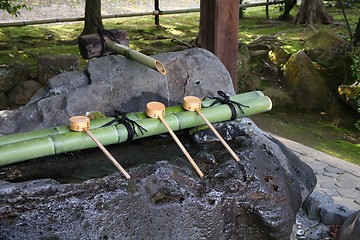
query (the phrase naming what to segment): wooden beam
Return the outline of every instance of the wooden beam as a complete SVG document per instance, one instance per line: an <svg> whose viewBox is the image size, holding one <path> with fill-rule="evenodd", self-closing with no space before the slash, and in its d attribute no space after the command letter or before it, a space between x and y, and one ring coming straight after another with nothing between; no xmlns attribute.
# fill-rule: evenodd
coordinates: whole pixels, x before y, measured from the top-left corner
<svg viewBox="0 0 360 240"><path fill-rule="evenodd" d="M200 33L201 47L207 49L215 54L223 63L229 72L233 82L235 90L237 89L237 64L238 42L239 7L240 0L200 0Z"/></svg>

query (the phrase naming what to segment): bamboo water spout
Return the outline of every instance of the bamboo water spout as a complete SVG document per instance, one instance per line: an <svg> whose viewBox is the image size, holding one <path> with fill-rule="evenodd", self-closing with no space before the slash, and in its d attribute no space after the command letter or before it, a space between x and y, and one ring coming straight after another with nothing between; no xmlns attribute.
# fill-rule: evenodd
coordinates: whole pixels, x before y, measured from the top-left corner
<svg viewBox="0 0 360 240"><path fill-rule="evenodd" d="M190 111L194 111L198 113L204 121L217 137L223 145L229 152L236 161L240 161L240 159L236 154L226 142L219 133L213 126L206 117L202 114L201 109L201 102L200 98L193 96L185 96L184 99L183 108L186 110Z"/></svg>
<svg viewBox="0 0 360 240"><path fill-rule="evenodd" d="M101 143L91 132L89 129L90 127L90 120L88 117L84 116L74 116L69 119L70 126L69 124L69 126L70 130L74 131L79 132L85 131L101 150L108 158L119 171L124 175L126 179L130 179L130 176L124 169L116 160L107 150Z"/></svg>
<svg viewBox="0 0 360 240"><path fill-rule="evenodd" d="M171 128L166 121L163 116L165 115L165 105L160 102L151 102L147 104L147 108L146 112L147 116L151 117L152 118L158 118L164 125L177 144L188 159L200 177L203 177L204 175L181 142L177 137Z"/></svg>
<svg viewBox="0 0 360 240"><path fill-rule="evenodd" d="M150 57L144 54L130 48L124 45L116 43L112 41L108 40L106 42L108 49L112 51L113 52L123 55L129 59L131 59L157 71L163 75L166 75L166 71L165 67L160 61Z"/></svg>

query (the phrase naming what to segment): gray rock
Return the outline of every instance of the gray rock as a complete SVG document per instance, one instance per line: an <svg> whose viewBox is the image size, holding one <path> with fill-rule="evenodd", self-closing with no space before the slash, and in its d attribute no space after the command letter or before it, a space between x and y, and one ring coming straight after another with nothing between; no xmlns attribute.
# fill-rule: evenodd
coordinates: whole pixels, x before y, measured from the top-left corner
<svg viewBox="0 0 360 240"><path fill-rule="evenodd" d="M310 110L319 109L325 106L328 102L330 98L330 92L322 76L314 66L310 58L306 55L304 51L300 51L294 54L293 54L284 66L284 78L288 86L289 90L293 92L295 102L299 108L304 109Z"/></svg>
<svg viewBox="0 0 360 240"><path fill-rule="evenodd" d="M351 71L350 68L351 64L348 58L348 52L351 51L351 44L342 38L333 34L328 31L320 31L310 37L305 41L304 46L306 54L310 57L312 61L317 63L323 67L323 71L325 71L327 76L325 79L326 82L331 91L336 91L339 85L344 84L343 75L351 75Z"/></svg>
<svg viewBox="0 0 360 240"><path fill-rule="evenodd" d="M249 76L251 72L250 60L251 58L249 50L246 44L242 44L240 43L239 45L237 57L237 71L238 87L241 92L245 92L257 89L259 89L259 88L261 84L261 79L259 78L254 78L253 76Z"/></svg>
<svg viewBox="0 0 360 240"><path fill-rule="evenodd" d="M356 240L360 239L360 210L354 213L346 219L341 228L338 235L338 240Z"/></svg>
<svg viewBox="0 0 360 240"><path fill-rule="evenodd" d="M74 71L79 70L79 66L80 62L79 57L75 55L65 54L61 54L59 55L43 55L39 57L38 64L38 77L37 81L41 83L41 84L45 84L47 80L61 73L68 71Z"/></svg>
<svg viewBox="0 0 360 240"><path fill-rule="evenodd" d="M293 232L294 237L290 239L293 240L293 239L300 240L312 240L327 239L331 239L332 235L331 236L332 229L331 231L331 226L328 226L316 220L311 220L307 217L305 212L301 209L297 212L296 223L294 226Z"/></svg>
<svg viewBox="0 0 360 240"><path fill-rule="evenodd" d="M346 219L352 212L346 207L339 204L333 204L333 205L326 207L322 207L320 210L320 216L321 222L322 222L327 225L342 225L343 223Z"/></svg>
<svg viewBox="0 0 360 240"><path fill-rule="evenodd" d="M6 95L4 93L0 93L0 110L3 110L7 108Z"/></svg>
<svg viewBox="0 0 360 240"><path fill-rule="evenodd" d="M13 89L20 82L28 80L30 76L30 72L29 67L25 64L18 62L7 65L4 65L0 66L0 93L7 93Z"/></svg>
<svg viewBox="0 0 360 240"><path fill-rule="evenodd" d="M228 132L230 145L241 158L240 162L235 162L220 143L204 142L200 144L189 141L184 144L193 150L209 153L196 160L205 175L201 180L180 151L175 151L169 142L176 146L169 136L147 139L138 144L134 142L124 147L124 151L133 148L132 154L126 160L126 154L117 154L115 149L121 149L121 145L111 149L112 153L128 165L127 170L131 176L131 180L126 180L117 172L104 177L87 180L83 182L62 184L49 180L40 180L16 183L0 182L0 235L7 239L125 239L205 239L288 240L298 211L303 201L314 188L316 181L313 171L282 144L270 136L263 134L250 120L234 121L218 126L220 133ZM77 154L69 154L61 158L70 158L69 163L81 162L84 167L80 172L89 171L89 166L94 165L99 157L92 152L83 159L73 160ZM42 172L47 168L56 168L56 171L49 169L48 174L54 176L60 171L59 163L53 157L41 160ZM12 172L16 169L24 174L31 174L33 171L23 171L20 165L8 169ZM66 163L67 173L78 170L79 166L75 164L71 170ZM136 159L136 152L141 152L142 161ZM144 153L151 153L158 152L159 156ZM30 166L37 161L31 161Z"/></svg>
<svg viewBox="0 0 360 240"><path fill-rule="evenodd" d="M330 234L331 230L330 226L327 226L323 224L318 225L320 226L316 226L314 227L309 229L304 240L313 240L328 239L332 239L328 237L332 236Z"/></svg>
<svg viewBox="0 0 360 240"><path fill-rule="evenodd" d="M55 95L66 94L71 92L74 91L79 88L84 87L90 84L90 80L87 75L84 71L73 71L71 72L65 72L51 78L46 83L49 90L48 90L50 94Z"/></svg>
<svg viewBox="0 0 360 240"><path fill-rule="evenodd" d="M33 80L28 80L26 81L20 82L7 96L7 102L9 106L17 106L26 104L33 95L42 87L41 84Z"/></svg>
<svg viewBox="0 0 360 240"><path fill-rule="evenodd" d="M278 66L282 66L283 65L287 62L290 57L290 54L286 52L283 48L279 46L275 46L273 50L269 51L268 58L269 56L270 61L274 64Z"/></svg>
<svg viewBox="0 0 360 240"><path fill-rule="evenodd" d="M76 81L78 88L74 87L68 77L70 75L65 75L65 80L55 80L64 83L69 82L70 86L65 84L57 85L50 80L50 86L56 92L68 92L60 95L52 95L49 88L44 88L31 103L17 111L8 111L0 116L0 125L4 126L0 131L0 135L32 130L41 128L68 124L68 117L75 115L84 115L88 112L99 111L108 115L112 115L115 109L126 112L145 111L146 104L150 101L160 101L167 105L181 104L184 96L191 95L202 97L209 95L216 95L219 90L231 95L235 94L231 78L225 67L217 57L207 50L196 48L188 50L157 55L153 58L160 60L165 66L168 74L164 76L157 72L122 56L108 56L90 60L86 72L90 79L90 85L83 87L86 81L84 74L80 74L80 80ZM68 74L78 74L78 72Z"/></svg>
<svg viewBox="0 0 360 240"><path fill-rule="evenodd" d="M294 104L294 102L290 95L286 89L277 88L273 87L268 87L264 89L263 92L266 96L269 96L272 101L273 105L273 109L281 109L295 105Z"/></svg>
<svg viewBox="0 0 360 240"><path fill-rule="evenodd" d="M334 202L334 201L331 196L328 195L320 192L314 192L308 196L303 205L303 208L307 215L309 219L321 221L320 214L320 210L323 208L328 208L332 206Z"/></svg>

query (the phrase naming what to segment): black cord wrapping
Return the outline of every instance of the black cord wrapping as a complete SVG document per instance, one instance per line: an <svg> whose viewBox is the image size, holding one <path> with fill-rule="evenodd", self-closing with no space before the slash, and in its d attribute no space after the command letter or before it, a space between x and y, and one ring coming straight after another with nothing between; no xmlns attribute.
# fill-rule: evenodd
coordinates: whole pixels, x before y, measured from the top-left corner
<svg viewBox="0 0 360 240"><path fill-rule="evenodd" d="M92 18L91 20L94 25L96 26L98 34L99 34L101 41L101 52L99 57L103 56L105 52L106 48L106 43L105 36L109 38L111 40L115 42L120 44L120 42L119 42L111 31L112 30L107 30L103 28L98 24L101 21L97 18ZM98 20L97 21L96 23L94 19Z"/></svg>
<svg viewBox="0 0 360 240"><path fill-rule="evenodd" d="M219 103L228 105L231 111L231 119L229 120L233 120L236 119L236 110L234 105L236 105L244 115L246 115L245 114L242 108L243 107L249 108L249 106L245 105L242 104L235 101L230 100L229 96L227 96L224 92L220 91L217 92L220 97L208 97L211 99L215 99L215 101L210 105L206 107L211 107L216 104Z"/></svg>
<svg viewBox="0 0 360 240"><path fill-rule="evenodd" d="M114 119L107 123L102 126L103 127L109 126L116 122L117 122L124 125L127 130L128 134L128 138L127 141L129 141L133 139L134 135L137 136L138 136L137 131L136 133L136 128L137 126L143 136L145 131L146 133L147 131L147 130L139 124L136 122L132 120L127 117L125 112L120 112L122 111L115 110L115 115L113 115Z"/></svg>

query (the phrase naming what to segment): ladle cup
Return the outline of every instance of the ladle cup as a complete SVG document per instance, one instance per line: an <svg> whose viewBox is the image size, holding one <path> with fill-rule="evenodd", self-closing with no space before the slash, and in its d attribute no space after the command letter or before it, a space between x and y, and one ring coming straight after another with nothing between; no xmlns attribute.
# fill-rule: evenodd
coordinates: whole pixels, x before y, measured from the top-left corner
<svg viewBox="0 0 360 240"><path fill-rule="evenodd" d="M89 129L90 129L90 120L88 117L84 116L74 116L69 119L69 126L70 130L80 132L85 131L90 137L97 145L108 158L108 159L112 161L112 162L119 171L124 175L126 179L130 179L130 176L124 169L116 160L106 149L97 138L93 135Z"/></svg>
<svg viewBox="0 0 360 240"><path fill-rule="evenodd" d="M187 96L185 97L184 98L183 107L185 110L192 111L196 111L201 117L218 138L223 145L229 152L236 161L240 161L240 159L226 142L218 132L213 126L211 123L201 111L201 102L200 98L193 96Z"/></svg>
<svg viewBox="0 0 360 240"><path fill-rule="evenodd" d="M190 155L173 131L166 121L163 116L165 115L165 106L163 103L159 102L149 102L147 105L146 115L149 117L154 118L159 118L160 120L166 128L177 144L188 159L200 177L203 177L204 175L200 169Z"/></svg>

